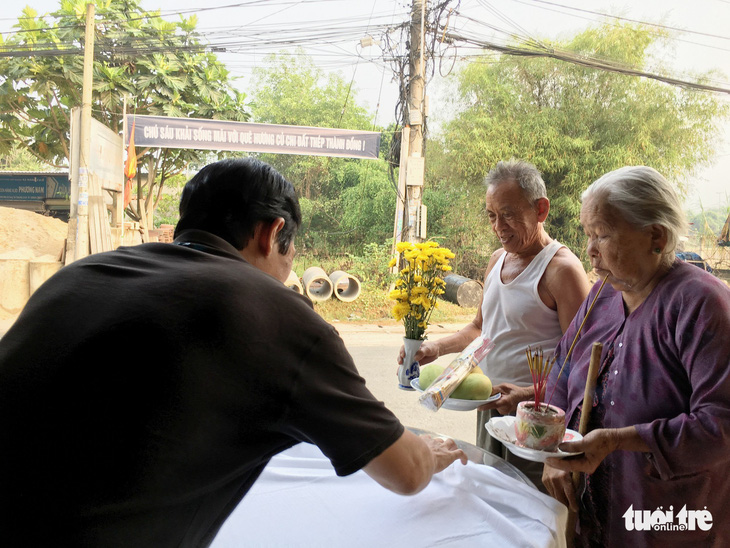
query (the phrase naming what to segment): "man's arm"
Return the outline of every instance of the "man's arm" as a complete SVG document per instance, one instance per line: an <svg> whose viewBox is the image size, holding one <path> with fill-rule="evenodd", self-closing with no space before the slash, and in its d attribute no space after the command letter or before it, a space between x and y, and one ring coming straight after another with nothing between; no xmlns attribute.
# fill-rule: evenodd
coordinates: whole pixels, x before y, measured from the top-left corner
<svg viewBox="0 0 730 548"><path fill-rule="evenodd" d="M456 446L455 440L417 436L406 429L400 438L377 457L365 466L363 470L382 486L396 493L404 495L412 495L418 493L427 486L433 475L441 471L458 459L465 465L467 461L467 455Z"/></svg>
<svg viewBox="0 0 730 548"><path fill-rule="evenodd" d="M544 301L549 306L557 311L562 332L565 333L582 303L588 295L590 288L588 278L581 262L571 251L563 246L555 255L549 264L538 288Z"/></svg>

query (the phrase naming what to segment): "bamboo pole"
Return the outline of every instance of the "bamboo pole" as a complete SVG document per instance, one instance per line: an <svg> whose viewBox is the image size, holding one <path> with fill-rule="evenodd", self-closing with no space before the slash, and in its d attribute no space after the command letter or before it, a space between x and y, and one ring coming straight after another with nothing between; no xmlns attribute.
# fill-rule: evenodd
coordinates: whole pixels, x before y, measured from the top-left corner
<svg viewBox="0 0 730 548"><path fill-rule="evenodd" d="M599 369L603 345L599 342L594 342L592 348L588 372L584 392L582 411L579 426L579 433L583 436L587 433ZM573 539L577 517L577 512L570 512L568 518L566 529L566 538L568 546L573 546ZM580 478L580 472L575 471L572 475L572 480L576 493L577 499L577 490Z"/></svg>

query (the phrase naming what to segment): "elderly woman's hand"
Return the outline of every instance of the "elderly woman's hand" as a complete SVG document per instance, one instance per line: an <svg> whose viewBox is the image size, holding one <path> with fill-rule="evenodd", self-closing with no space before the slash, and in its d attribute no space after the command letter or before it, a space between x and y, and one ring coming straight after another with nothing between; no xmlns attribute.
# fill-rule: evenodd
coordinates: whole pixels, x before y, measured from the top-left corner
<svg viewBox="0 0 730 548"><path fill-rule="evenodd" d="M555 468L569 472L577 471L578 472L593 473L607 455L616 450L621 450L649 452L649 448L639 435L634 426L614 429L597 429L590 432L580 441L562 443L559 447L566 452L581 452L581 455L562 459L549 458L545 463Z"/></svg>
<svg viewBox="0 0 730 548"><path fill-rule="evenodd" d="M573 442L565 442L559 445L561 450L567 452L579 452L583 454L563 459L548 458L546 462L552 467L568 472L578 472L593 473L606 456L613 451L617 449L617 442L614 429L598 429L588 433L582 440Z"/></svg>
<svg viewBox="0 0 730 548"><path fill-rule="evenodd" d="M569 473L550 466L546 464L543 470L542 481L548 492L554 498L567 506L573 511L578 511L578 506L575 487L572 481L572 475ZM554 461L559 459L550 459Z"/></svg>

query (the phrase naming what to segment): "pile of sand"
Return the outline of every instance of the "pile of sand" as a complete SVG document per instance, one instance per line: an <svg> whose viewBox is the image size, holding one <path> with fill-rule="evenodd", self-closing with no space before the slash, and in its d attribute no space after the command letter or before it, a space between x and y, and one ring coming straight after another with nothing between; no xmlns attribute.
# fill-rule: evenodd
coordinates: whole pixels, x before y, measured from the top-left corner
<svg viewBox="0 0 730 548"><path fill-rule="evenodd" d="M0 207L0 259L27 259L56 261L60 259L67 238L68 226L64 221L33 212L14 208Z"/></svg>
<svg viewBox="0 0 730 548"><path fill-rule="evenodd" d="M14 208L0 207L0 260L7 259L16 259L40 261L59 261L64 248L68 230L67 223L51 217L47 217L34 212ZM14 312L9 312L0 305L0 337L10 326L18 315Z"/></svg>

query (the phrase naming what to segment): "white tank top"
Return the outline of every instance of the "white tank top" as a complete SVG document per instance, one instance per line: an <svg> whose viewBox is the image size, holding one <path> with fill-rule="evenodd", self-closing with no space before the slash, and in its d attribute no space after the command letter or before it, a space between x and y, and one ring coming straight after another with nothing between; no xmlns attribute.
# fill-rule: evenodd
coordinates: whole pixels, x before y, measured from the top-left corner
<svg viewBox="0 0 730 548"><path fill-rule="evenodd" d="M494 341L495 347L480 365L494 385L507 382L521 386L531 386L532 382L525 351L529 345L535 351L538 347L542 347L545 359L552 357L554 350L562 335L557 312L547 307L540 298L537 287L549 263L560 248L565 246L553 240L543 249L515 279L506 284L501 281L501 271L507 253L502 254L486 279L483 292L482 313L483 324L482 333Z"/></svg>

